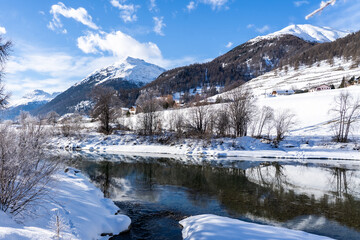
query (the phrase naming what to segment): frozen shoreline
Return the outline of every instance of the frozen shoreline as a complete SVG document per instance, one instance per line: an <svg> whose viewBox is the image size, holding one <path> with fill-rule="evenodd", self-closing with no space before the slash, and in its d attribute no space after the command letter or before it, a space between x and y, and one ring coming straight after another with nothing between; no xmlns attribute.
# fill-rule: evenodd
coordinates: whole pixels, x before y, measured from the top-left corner
<svg viewBox="0 0 360 240"><path fill-rule="evenodd" d="M93 133L80 138L67 138L61 137L52 139L49 144L64 149L89 151L98 153L119 154L150 154L162 156L180 156L201 157L211 159L249 158L266 159L272 159L276 160L283 159L292 159L303 160L307 159L328 160L360 160L360 154L359 147L356 142L346 143L334 143L328 138L313 138L315 139L293 136L280 143L277 148L268 143L264 143L260 140L249 137L233 138L222 138L205 140L197 139L172 139L167 136L155 136L154 138L135 135L136 134L116 134L107 136L97 133Z"/></svg>
<svg viewBox="0 0 360 240"><path fill-rule="evenodd" d="M55 236L54 223L52 226L52 221L57 214L61 220L61 239L109 239L108 235L103 237L100 235L104 233L118 234L128 229L131 222L130 218L124 215L115 215L119 208L109 199L104 198L103 193L98 189L82 174L70 168L67 173L60 171L53 176L56 180L55 185L49 186L51 199L45 202L35 210L37 216L31 218L30 216L20 219L22 223L16 222L9 214L0 211L0 239L37 239L51 239Z"/></svg>

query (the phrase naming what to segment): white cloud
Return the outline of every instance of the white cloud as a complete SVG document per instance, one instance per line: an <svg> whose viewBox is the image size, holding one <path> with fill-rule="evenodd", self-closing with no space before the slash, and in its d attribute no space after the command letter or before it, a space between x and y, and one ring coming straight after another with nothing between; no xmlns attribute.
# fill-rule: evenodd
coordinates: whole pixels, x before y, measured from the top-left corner
<svg viewBox="0 0 360 240"><path fill-rule="evenodd" d="M156 0L150 0L150 4L149 9L151 11L157 11L157 9Z"/></svg>
<svg viewBox="0 0 360 240"><path fill-rule="evenodd" d="M163 21L163 17L153 17L154 22L154 26L153 31L157 34L161 36L164 36L163 29L166 25Z"/></svg>
<svg viewBox="0 0 360 240"><path fill-rule="evenodd" d="M5 27L1 27L0 25L0 34L6 34L6 31Z"/></svg>
<svg viewBox="0 0 360 240"><path fill-rule="evenodd" d="M228 42L228 45L227 43L226 48L230 48L234 45L233 44L232 42Z"/></svg>
<svg viewBox="0 0 360 240"><path fill-rule="evenodd" d="M196 7L196 5L194 1L190 1L188 5L186 7L189 12L195 9Z"/></svg>
<svg viewBox="0 0 360 240"><path fill-rule="evenodd" d="M270 27L268 25L264 25L264 26L259 28L258 26L257 28L255 24L248 24L247 27L247 29L253 29L257 32L262 33L266 32L270 30Z"/></svg>
<svg viewBox="0 0 360 240"><path fill-rule="evenodd" d="M268 25L264 25L264 26L260 28L256 28L256 31L260 33L264 33L270 30L270 27Z"/></svg>
<svg viewBox="0 0 360 240"><path fill-rule="evenodd" d="M11 57L6 65L6 73L5 83L6 89L12 91L13 95L12 99L20 98L26 91L37 89L41 89L50 92L59 91L63 91L75 83L79 81L96 69L109 65L118 60L118 58L113 56L109 57L105 57L73 56L66 53L49 50L43 51L45 50L34 49L30 46L31 51L24 52L20 52L20 55Z"/></svg>
<svg viewBox="0 0 360 240"><path fill-rule="evenodd" d="M139 5L129 4L123 4L127 1L125 0L121 0L121 4L118 0L111 0L111 3L112 5L120 10L120 16L126 24L126 22L132 22L137 21L137 17L136 12L139 7L140 7Z"/></svg>
<svg viewBox="0 0 360 240"><path fill-rule="evenodd" d="M248 24L247 27L249 29L253 28L254 27L256 26L253 24Z"/></svg>
<svg viewBox="0 0 360 240"><path fill-rule="evenodd" d="M211 6L213 10L222 8L228 1L229 0L201 0L199 1L205 4L207 4Z"/></svg>
<svg viewBox="0 0 360 240"><path fill-rule="evenodd" d="M160 50L157 45L151 42L143 43L138 42L138 41L130 36L125 34L120 31L108 33L88 33L87 35L79 37L77 41L77 46L85 53L91 53L108 52L120 58L125 58L129 56L136 58L140 58L149 61L156 59L162 59L162 55Z"/></svg>
<svg viewBox="0 0 360 240"><path fill-rule="evenodd" d="M296 7L299 7L303 5L309 4L309 1L305 0L301 0L299 1L295 1L293 2Z"/></svg>
<svg viewBox="0 0 360 240"><path fill-rule="evenodd" d="M91 54L101 54L110 53L118 59L124 59L129 56L135 58L139 58L151 63L156 64L162 67L167 68L172 68L196 62L199 62L199 60L192 57L185 57L178 59L165 59L162 55L161 51L155 43L150 42L142 43L138 41L130 36L125 34L120 31L114 31L116 32L106 33L105 32L99 33L92 33L90 31L87 35L79 37L77 41L78 46L84 53Z"/></svg>
<svg viewBox="0 0 360 240"><path fill-rule="evenodd" d="M94 23L93 24L92 18L84 8L80 7L76 9L68 7L67 7L61 2L58 3L51 6L51 8L50 12L53 16L53 17L52 21L48 23L48 28L52 30L61 29L63 28L63 25L60 19L60 15L67 18L72 18L88 27L96 30L100 28ZM64 28L61 32L66 33L65 29Z"/></svg>

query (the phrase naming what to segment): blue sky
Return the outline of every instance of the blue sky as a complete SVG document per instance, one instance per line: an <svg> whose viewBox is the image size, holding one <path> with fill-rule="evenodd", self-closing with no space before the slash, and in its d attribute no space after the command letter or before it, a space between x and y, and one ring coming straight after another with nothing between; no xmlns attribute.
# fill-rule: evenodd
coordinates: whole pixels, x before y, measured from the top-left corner
<svg viewBox="0 0 360 240"><path fill-rule="evenodd" d="M197 62L207 61L227 52L232 48L254 37L279 30L291 24L311 24L319 26L328 26L336 29L356 31L360 29L360 2L356 0L338 0L335 5L327 8L320 14L306 21L305 16L320 6L321 1L299 0L254 0L250 1L230 0L75 0L62 1L22 0L0 0L2 4L0 10L0 34L14 43L12 55L6 66L5 85L15 99L34 89L41 89L49 92L63 91L95 70L130 56L140 58L159 65L168 69Z"/></svg>

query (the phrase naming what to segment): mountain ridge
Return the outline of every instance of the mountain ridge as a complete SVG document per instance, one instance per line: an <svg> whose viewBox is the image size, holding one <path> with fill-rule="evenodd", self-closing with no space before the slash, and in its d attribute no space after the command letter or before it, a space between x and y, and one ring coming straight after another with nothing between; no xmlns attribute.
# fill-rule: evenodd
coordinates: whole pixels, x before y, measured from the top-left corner
<svg viewBox="0 0 360 240"><path fill-rule="evenodd" d="M55 111L61 115L76 111L89 111L91 98L90 95L93 88L97 86L111 87L122 93L120 96L124 102L129 98L136 98L138 93L132 93L131 90L136 89L152 81L165 70L165 69L153 64L145 62L144 60L128 57L127 59L99 69L95 71L59 95L51 101L33 112L33 114L45 114L50 111Z"/></svg>

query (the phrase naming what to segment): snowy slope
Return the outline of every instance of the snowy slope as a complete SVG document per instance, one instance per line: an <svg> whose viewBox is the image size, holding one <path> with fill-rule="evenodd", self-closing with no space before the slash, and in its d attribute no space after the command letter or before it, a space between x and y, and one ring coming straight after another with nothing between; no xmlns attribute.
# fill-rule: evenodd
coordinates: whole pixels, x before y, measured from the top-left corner
<svg viewBox="0 0 360 240"><path fill-rule="evenodd" d="M345 31L335 30L328 27L319 27L308 24L304 24L302 25L291 25L281 30L264 36L259 36L249 41L252 42L257 42L262 40L276 38L288 34L296 36L306 41L323 43L324 42L331 42L339 38L345 37L351 32Z"/></svg>
<svg viewBox="0 0 360 240"><path fill-rule="evenodd" d="M166 70L162 68L153 64L148 63L143 60L130 57L129 56L126 60L115 63L107 67L97 70L91 74L83 80L75 85L76 86L86 83L91 82L95 82L96 85L115 79L123 79L130 82L134 83L138 85L143 85L148 83L152 81L158 77L158 76Z"/></svg>
<svg viewBox="0 0 360 240"><path fill-rule="evenodd" d="M257 96L269 94L276 90L285 90L298 89L307 90L324 84L329 85L333 84L337 88L340 84L344 76L347 80L353 76L357 78L360 76L360 67L355 65L353 61L347 61L344 59L334 59L334 64L332 65L325 61L320 62L310 67L306 66L301 66L296 70L293 68L289 67L287 71L283 68L282 70L277 69L262 75L249 81L242 86L250 90ZM226 98L227 93L223 93L210 98L215 99L218 97Z"/></svg>
<svg viewBox="0 0 360 240"><path fill-rule="evenodd" d="M71 112L82 110L86 112L91 108L91 93L95 86L100 86L113 88L118 91L123 90L137 89L157 78L165 70L158 66L145 62L144 60L128 57L126 60L119 62L101 69L97 70L89 75L81 81L71 87L59 95L53 100L37 110L33 114L46 114L51 111L54 111L61 115ZM124 94L120 96L120 100L125 102L129 95Z"/></svg>

